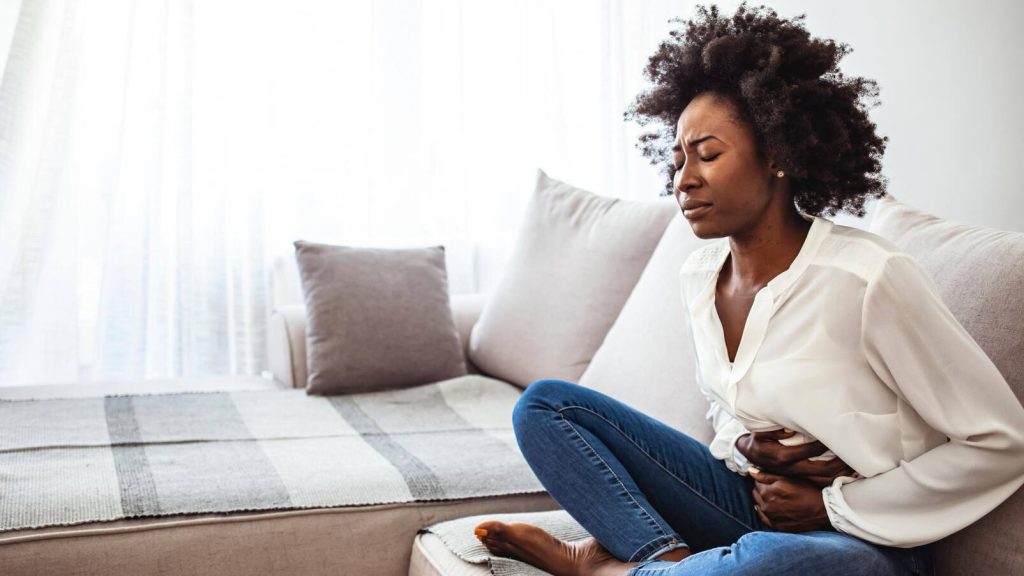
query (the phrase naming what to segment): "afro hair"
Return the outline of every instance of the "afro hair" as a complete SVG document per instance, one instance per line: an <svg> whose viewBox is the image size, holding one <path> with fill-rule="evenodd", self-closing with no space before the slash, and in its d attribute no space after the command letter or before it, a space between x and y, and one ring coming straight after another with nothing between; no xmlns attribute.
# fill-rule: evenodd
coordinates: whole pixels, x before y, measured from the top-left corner
<svg viewBox="0 0 1024 576"><path fill-rule="evenodd" d="M677 119L692 99L706 91L728 99L736 108L741 120L751 124L762 156L771 159L788 174L795 204L808 214L833 216L841 210L863 218L865 199L886 195L886 178L880 174L881 160L888 137L878 137L875 124L867 117L869 108L879 105L877 82L859 77L844 77L837 67L841 58L853 50L846 44L811 37L803 25L804 13L788 21L764 6L750 9L744 1L732 17L721 16L716 5L697 7L697 17L692 20L672 19L669 23L682 23L651 57L644 73L650 85L631 103L623 117L647 128L637 146L654 165L663 165L668 180L664 196L672 193L672 148Z"/></svg>

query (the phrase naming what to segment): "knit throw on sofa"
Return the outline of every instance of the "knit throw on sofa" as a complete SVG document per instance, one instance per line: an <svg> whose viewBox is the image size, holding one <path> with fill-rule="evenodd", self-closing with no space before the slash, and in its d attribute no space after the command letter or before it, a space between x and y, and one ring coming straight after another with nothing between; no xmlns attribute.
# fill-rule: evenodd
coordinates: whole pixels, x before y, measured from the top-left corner
<svg viewBox="0 0 1024 576"><path fill-rule="evenodd" d="M521 391L506 383L475 374L433 384L397 390L329 397L309 396L302 390L183 393L38 400L0 401L0 531L165 515L348 506L482 497L544 491L518 450L511 426L511 409Z"/></svg>

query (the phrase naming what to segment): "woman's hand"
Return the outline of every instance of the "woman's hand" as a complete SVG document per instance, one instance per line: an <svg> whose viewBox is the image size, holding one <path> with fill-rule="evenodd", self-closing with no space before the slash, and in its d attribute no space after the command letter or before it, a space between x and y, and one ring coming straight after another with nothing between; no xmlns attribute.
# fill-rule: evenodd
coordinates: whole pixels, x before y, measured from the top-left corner
<svg viewBox="0 0 1024 576"><path fill-rule="evenodd" d="M816 530L829 530L833 529L827 515L820 488L803 480L770 474L753 469L750 476L755 480L753 496L756 503L755 510L766 525L775 530L787 532L800 532Z"/></svg>
<svg viewBox="0 0 1024 576"><path fill-rule="evenodd" d="M785 431L780 429L775 431L747 433L740 437L736 443L737 449L747 458L750 463L765 472L786 476L794 476L799 477L819 487L830 485L834 479L840 476L852 476L855 472L843 461L837 457L830 460L809 460L809 458L823 454L829 449L819 441L791 446L782 445L778 440L794 436L795 431Z"/></svg>

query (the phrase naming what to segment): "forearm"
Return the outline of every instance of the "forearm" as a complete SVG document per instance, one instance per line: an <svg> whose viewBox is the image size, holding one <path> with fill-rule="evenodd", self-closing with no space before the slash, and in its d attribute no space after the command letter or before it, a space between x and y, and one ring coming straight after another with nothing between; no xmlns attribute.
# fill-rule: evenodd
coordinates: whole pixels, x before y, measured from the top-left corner
<svg viewBox="0 0 1024 576"><path fill-rule="evenodd" d="M833 484L822 489L823 499L831 522L838 530L878 544L901 547L911 547L929 543L949 535L969 525L996 507L1024 484L1024 451L1019 444L1011 443L1012 450L981 448L957 442L948 442L894 469L874 477L864 479L838 478Z"/></svg>

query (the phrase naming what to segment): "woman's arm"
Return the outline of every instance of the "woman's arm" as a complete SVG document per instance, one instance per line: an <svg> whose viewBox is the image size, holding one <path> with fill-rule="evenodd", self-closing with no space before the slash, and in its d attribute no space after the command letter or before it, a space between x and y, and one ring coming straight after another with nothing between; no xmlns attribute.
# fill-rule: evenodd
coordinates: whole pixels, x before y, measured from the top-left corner
<svg viewBox="0 0 1024 576"><path fill-rule="evenodd" d="M866 479L840 478L821 491L830 520L836 529L879 544L909 548L938 540L971 524L1003 502L1024 483L1024 410L995 365L945 306L928 274L909 255L897 254L887 259L868 286L863 300L862 349L876 374L931 427L947 436L950 440L884 473Z"/></svg>
<svg viewBox="0 0 1024 576"><path fill-rule="evenodd" d="M715 436L709 446L710 451L714 457L724 462L729 469L742 475L748 475L749 462L736 448L737 439L748 432L741 423L721 407L719 402L702 390L710 405L706 415L715 431Z"/></svg>
<svg viewBox="0 0 1024 576"><path fill-rule="evenodd" d="M742 434L736 441L736 449L750 464L764 472L790 477L798 477L819 487L830 485L838 476L855 476L856 472L837 456L831 453L827 447L819 441L791 444L783 441L793 438L796 432L780 429L769 431Z"/></svg>

